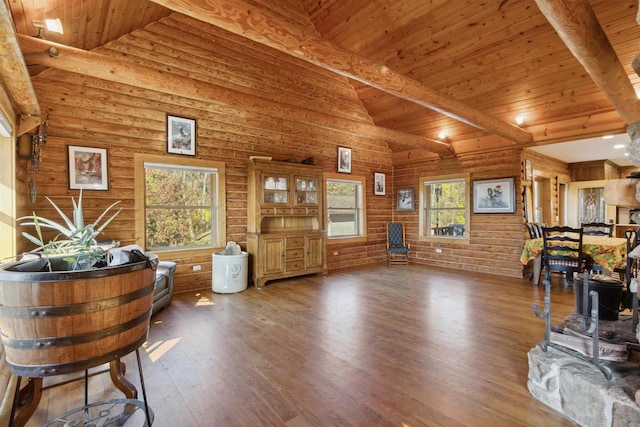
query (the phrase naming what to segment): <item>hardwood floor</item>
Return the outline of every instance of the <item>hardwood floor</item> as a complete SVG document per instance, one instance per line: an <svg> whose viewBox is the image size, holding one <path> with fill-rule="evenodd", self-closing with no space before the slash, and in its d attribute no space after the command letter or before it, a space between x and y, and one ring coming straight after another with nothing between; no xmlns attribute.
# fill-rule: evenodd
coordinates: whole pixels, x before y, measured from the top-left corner
<svg viewBox="0 0 640 427"><path fill-rule="evenodd" d="M214 294L209 291L176 295L172 306L153 317L149 338L141 352L149 402L155 413L155 427L196 426L284 426L293 427L338 426L569 426L573 424L531 397L527 389L527 351L543 337L544 321L534 316L531 303L542 304L543 292L527 280L460 272L415 265L397 266L378 265L332 271L328 277L310 276L271 282L260 292L252 287L240 294ZM82 403L82 382L49 389L29 425L34 426ZM573 290L553 283L552 310L553 322L558 322L573 310ZM91 401L122 396L112 387L107 374L90 378ZM139 384L135 358L129 354L127 378Z"/></svg>

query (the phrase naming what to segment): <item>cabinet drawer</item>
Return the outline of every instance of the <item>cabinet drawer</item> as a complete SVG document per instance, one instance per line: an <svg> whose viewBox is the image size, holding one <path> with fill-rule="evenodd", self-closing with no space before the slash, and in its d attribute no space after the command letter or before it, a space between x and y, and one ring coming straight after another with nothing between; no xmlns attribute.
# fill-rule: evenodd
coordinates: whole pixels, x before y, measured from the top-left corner
<svg viewBox="0 0 640 427"><path fill-rule="evenodd" d="M307 213L310 215L317 215L319 213L319 209L317 208L307 208Z"/></svg>
<svg viewBox="0 0 640 427"><path fill-rule="evenodd" d="M287 249L286 253L287 259L288 260L296 259L305 257L304 256L304 248L297 248L293 249Z"/></svg>
<svg viewBox="0 0 640 427"><path fill-rule="evenodd" d="M293 208L293 215L306 215L307 211L306 208Z"/></svg>
<svg viewBox="0 0 640 427"><path fill-rule="evenodd" d="M286 263L286 267L287 271L291 271L300 270L304 269L304 260L300 259L300 260L289 261Z"/></svg>
<svg viewBox="0 0 640 427"><path fill-rule="evenodd" d="M291 215L292 211L292 209L290 208L275 208L275 214L278 215Z"/></svg>
<svg viewBox="0 0 640 427"><path fill-rule="evenodd" d="M286 249L299 248L303 248L304 246L304 237L287 237L286 240Z"/></svg>
<svg viewBox="0 0 640 427"><path fill-rule="evenodd" d="M275 214L275 208L261 208L261 214L264 215L271 215L271 216Z"/></svg>

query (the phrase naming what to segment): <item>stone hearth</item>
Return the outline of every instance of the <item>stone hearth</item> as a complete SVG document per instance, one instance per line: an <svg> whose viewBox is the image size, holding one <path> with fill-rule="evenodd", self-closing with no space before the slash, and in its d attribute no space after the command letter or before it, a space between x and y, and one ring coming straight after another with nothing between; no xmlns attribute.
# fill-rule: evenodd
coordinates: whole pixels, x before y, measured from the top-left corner
<svg viewBox="0 0 640 427"><path fill-rule="evenodd" d="M612 380L608 381L602 372L589 361L570 350L560 350L550 346L546 353L538 345L528 352L529 367L528 389L535 398L581 426L588 427L615 427L640 426L640 408L636 402L636 391L640 390L640 368L637 363L621 362L604 362L613 372Z"/></svg>

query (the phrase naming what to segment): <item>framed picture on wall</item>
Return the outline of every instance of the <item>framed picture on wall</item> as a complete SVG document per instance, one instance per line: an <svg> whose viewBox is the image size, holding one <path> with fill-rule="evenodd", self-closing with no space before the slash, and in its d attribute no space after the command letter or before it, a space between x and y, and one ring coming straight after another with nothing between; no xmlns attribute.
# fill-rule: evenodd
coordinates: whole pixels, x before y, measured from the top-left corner
<svg viewBox="0 0 640 427"><path fill-rule="evenodd" d="M414 189L411 187L407 187L405 188L398 188L397 193L397 211L413 211L415 203L414 200Z"/></svg>
<svg viewBox="0 0 640 427"><path fill-rule="evenodd" d="M374 195L385 195L386 193L385 185L386 187L385 178L385 174L376 172L374 174Z"/></svg>
<svg viewBox="0 0 640 427"><path fill-rule="evenodd" d="M98 190L109 190L107 148L101 148L85 147L68 145L68 157L69 189Z"/></svg>
<svg viewBox="0 0 640 427"><path fill-rule="evenodd" d="M478 180L473 182L473 213L515 213L515 192L514 177L510 178L506 178L483 180Z"/></svg>
<svg viewBox="0 0 640 427"><path fill-rule="evenodd" d="M338 172L347 173L351 173L351 160L352 162L351 153L351 149L344 147L338 147Z"/></svg>
<svg viewBox="0 0 640 427"><path fill-rule="evenodd" d="M196 121L193 119L167 115L167 152L170 153L195 156L196 152Z"/></svg>

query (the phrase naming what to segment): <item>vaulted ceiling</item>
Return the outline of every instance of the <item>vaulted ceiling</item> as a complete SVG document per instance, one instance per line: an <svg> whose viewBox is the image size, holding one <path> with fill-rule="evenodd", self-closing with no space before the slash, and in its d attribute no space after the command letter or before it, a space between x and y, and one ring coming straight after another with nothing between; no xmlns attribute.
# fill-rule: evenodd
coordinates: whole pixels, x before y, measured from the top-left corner
<svg viewBox="0 0 640 427"><path fill-rule="evenodd" d="M63 35L48 32L44 35L50 41L85 50L92 50L173 13L184 13L240 34L336 72L349 78L360 100L377 126L440 141L442 131L454 150L467 150L501 141L529 146L626 131L626 124L640 119L640 107L634 90L640 90L640 79L630 66L634 56L640 52L640 27L636 21L638 0L279 0L164 0L142 1L116 0L7 0L17 34L33 37L37 31L32 22L60 17L65 31ZM41 72L43 67L29 67L30 74ZM514 123L517 115L525 117L521 126ZM394 152L407 149L390 143ZM596 19L589 22L591 9Z"/></svg>

